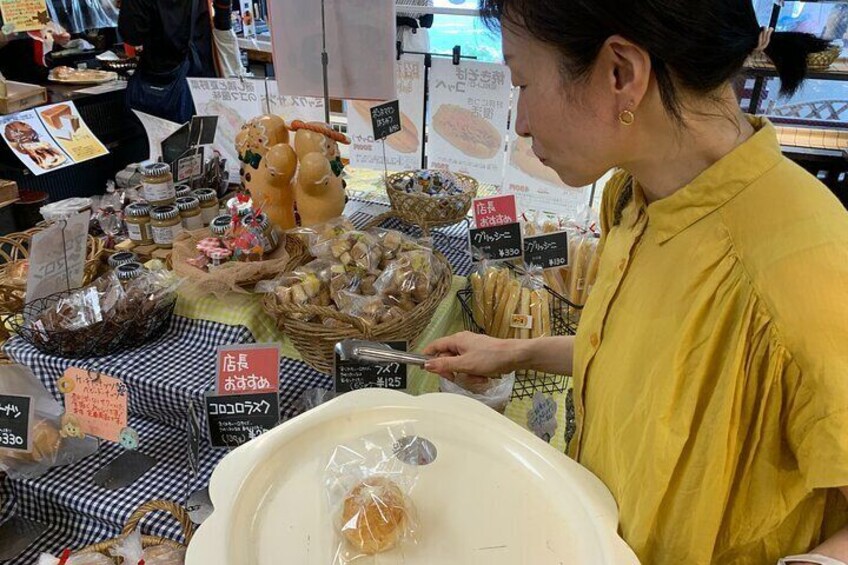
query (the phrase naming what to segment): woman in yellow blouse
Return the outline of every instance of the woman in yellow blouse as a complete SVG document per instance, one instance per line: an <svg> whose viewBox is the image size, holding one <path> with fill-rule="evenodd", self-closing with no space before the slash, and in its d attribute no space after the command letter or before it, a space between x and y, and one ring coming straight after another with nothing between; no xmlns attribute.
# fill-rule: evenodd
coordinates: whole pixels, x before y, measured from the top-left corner
<svg viewBox="0 0 848 565"><path fill-rule="evenodd" d="M516 123L518 133L532 138L535 153L573 187L589 184L611 168L621 169L605 190L602 208L603 234L600 271L576 336L527 341L504 341L465 333L433 342L427 352L439 356L427 368L446 377L458 372L490 376L524 368L573 375L578 428L570 454L603 480L619 503L622 534L644 563L667 565L725 564L826 563L848 563L848 361L848 214L823 185L783 156L771 123L742 114L729 83L749 55L759 49L775 62L785 93L795 92L806 72L806 54L821 50L825 43L811 36L761 29L749 0L482 0L483 15L502 28L505 59L521 92Z"/></svg>

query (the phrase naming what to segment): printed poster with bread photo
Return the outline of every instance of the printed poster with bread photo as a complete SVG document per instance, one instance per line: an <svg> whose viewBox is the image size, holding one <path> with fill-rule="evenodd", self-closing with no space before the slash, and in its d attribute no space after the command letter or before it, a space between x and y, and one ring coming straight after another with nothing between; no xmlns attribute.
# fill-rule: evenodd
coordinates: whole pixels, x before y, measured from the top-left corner
<svg viewBox="0 0 848 565"><path fill-rule="evenodd" d="M462 61L459 65L454 65L451 60L439 59L433 61L430 77L430 132L427 151L430 168L437 168L467 174L482 183L500 186L504 179L504 152L510 103L511 78L508 67L500 64Z"/></svg>
<svg viewBox="0 0 848 565"><path fill-rule="evenodd" d="M0 128L5 142L22 163L36 176L57 170L73 164L73 160L58 146L39 118L36 110L30 110L0 118Z"/></svg>
<svg viewBox="0 0 848 565"><path fill-rule="evenodd" d="M573 217L586 206L591 191L589 186L577 188L569 186L562 181L554 170L543 164L533 151L533 138L523 138L518 136L515 130L515 119L510 125L504 188L504 192L515 194L520 214L532 210ZM514 88L512 104L512 115L516 115L519 96L519 90Z"/></svg>
<svg viewBox="0 0 848 565"><path fill-rule="evenodd" d="M108 150L92 132L79 114L74 102L68 101L44 107L39 107L37 111L44 125L55 141L75 163L79 163L109 154Z"/></svg>
<svg viewBox="0 0 848 565"><path fill-rule="evenodd" d="M421 168L421 136L424 119L424 61L421 55L405 55L396 64L396 76L399 104L401 112L401 131L390 136L385 141L385 160L386 168L391 171L403 171ZM347 108L349 134L351 138L350 157L352 166L380 170L384 168L383 146L381 141L374 141L370 110L373 106L383 103L379 101L348 101Z"/></svg>

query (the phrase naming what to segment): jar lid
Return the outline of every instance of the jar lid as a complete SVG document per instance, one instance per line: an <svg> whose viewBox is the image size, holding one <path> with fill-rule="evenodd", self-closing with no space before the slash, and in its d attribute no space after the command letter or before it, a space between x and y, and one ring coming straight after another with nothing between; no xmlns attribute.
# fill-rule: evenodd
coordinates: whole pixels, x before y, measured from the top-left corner
<svg viewBox="0 0 848 565"><path fill-rule="evenodd" d="M256 217L256 221L261 229L265 229L269 225L269 221L267 216L263 212L256 216L252 213L245 216L242 220L242 224L246 227L250 227Z"/></svg>
<svg viewBox="0 0 848 565"><path fill-rule="evenodd" d="M166 205L164 206L159 206L152 209L151 213L151 217L155 220L159 221L173 219L179 217L179 209L174 205Z"/></svg>
<svg viewBox="0 0 848 565"><path fill-rule="evenodd" d="M138 202L128 205L125 209L126 214L131 217L144 217L150 215L150 205L146 203Z"/></svg>
<svg viewBox="0 0 848 565"><path fill-rule="evenodd" d="M241 202L235 197L231 197L227 202L227 209L230 210L235 207L239 216L242 217L248 214L252 211L253 207L253 203L251 199L246 202Z"/></svg>
<svg viewBox="0 0 848 565"><path fill-rule="evenodd" d="M206 202L210 201L217 200L217 194L214 189L208 188L202 188L195 190L192 194L201 202Z"/></svg>
<svg viewBox="0 0 848 565"><path fill-rule="evenodd" d="M177 198L176 203L177 206L180 211L187 211L200 208L200 201L196 197L192 196L186 196L184 197Z"/></svg>
<svg viewBox="0 0 848 565"><path fill-rule="evenodd" d="M171 170L170 166L165 163L158 162L156 163L148 164L141 168L141 173L143 177L158 177L170 172Z"/></svg>
<svg viewBox="0 0 848 565"><path fill-rule="evenodd" d="M232 224L232 218L228 215L220 215L213 219L210 225L211 232L215 235L222 235L226 233L230 228Z"/></svg>
<svg viewBox="0 0 848 565"><path fill-rule="evenodd" d="M118 266L114 269L119 280L125 281L134 279L141 275L144 270L144 268L142 264L138 262L130 262Z"/></svg>
<svg viewBox="0 0 848 565"><path fill-rule="evenodd" d="M137 254L130 252L121 252L111 255L108 259L108 264L111 268L115 269L119 266L128 263L137 262Z"/></svg>
<svg viewBox="0 0 848 565"><path fill-rule="evenodd" d="M175 185L175 192L177 198L186 197L191 195L191 188L187 185L183 184Z"/></svg>

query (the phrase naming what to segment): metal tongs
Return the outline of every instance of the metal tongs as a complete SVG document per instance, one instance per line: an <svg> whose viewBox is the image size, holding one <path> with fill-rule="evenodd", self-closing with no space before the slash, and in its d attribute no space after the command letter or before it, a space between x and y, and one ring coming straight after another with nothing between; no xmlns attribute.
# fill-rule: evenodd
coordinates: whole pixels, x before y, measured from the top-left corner
<svg viewBox="0 0 848 565"><path fill-rule="evenodd" d="M398 351L385 344L363 340L347 339L336 344L335 351L341 360L375 364L380 363L397 363L409 365L423 366L431 357L419 354Z"/></svg>

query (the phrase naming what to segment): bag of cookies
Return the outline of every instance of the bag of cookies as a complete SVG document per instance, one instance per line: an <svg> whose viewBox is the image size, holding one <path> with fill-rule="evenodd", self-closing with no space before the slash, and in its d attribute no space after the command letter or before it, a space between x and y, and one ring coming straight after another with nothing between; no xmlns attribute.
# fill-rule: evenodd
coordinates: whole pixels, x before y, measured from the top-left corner
<svg viewBox="0 0 848 565"><path fill-rule="evenodd" d="M404 547L418 542L419 524L412 496L418 476L417 466L435 455L430 453L429 445L418 438L410 425L388 427L379 432L353 440L337 447L331 455L325 471L325 487L328 503L329 519L337 546L333 565L346 565L374 555L391 552L400 557Z"/></svg>
<svg viewBox="0 0 848 565"><path fill-rule="evenodd" d="M0 471L5 471L12 479L27 478L36 478L47 472L50 468L72 464L96 452L98 444L95 438L61 437L63 408L48 392L28 366L11 364L0 366L0 394L32 396L33 426L30 432L32 439L32 448L29 452L9 449L0 449Z"/></svg>

